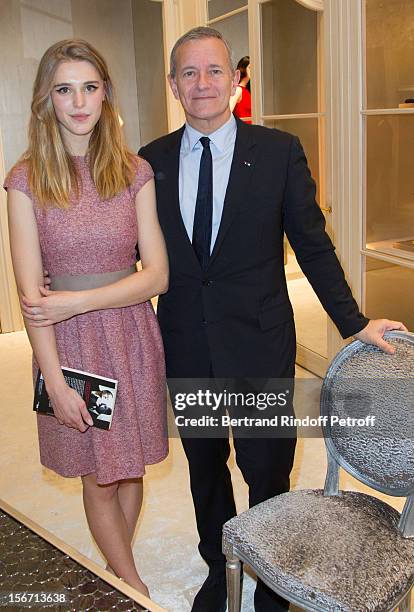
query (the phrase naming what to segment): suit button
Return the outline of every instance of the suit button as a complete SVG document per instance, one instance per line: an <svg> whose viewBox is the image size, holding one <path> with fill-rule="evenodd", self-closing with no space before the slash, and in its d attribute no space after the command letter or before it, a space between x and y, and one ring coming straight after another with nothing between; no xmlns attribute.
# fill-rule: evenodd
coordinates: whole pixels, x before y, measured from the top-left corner
<svg viewBox="0 0 414 612"><path fill-rule="evenodd" d="M208 279L204 279L202 283L204 287L205 286L208 287L212 285L213 283L213 281Z"/></svg>

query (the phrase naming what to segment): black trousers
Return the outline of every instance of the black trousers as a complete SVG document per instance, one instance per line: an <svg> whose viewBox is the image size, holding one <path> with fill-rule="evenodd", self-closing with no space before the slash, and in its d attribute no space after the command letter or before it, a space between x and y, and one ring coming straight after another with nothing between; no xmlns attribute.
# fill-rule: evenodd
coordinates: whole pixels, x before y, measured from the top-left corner
<svg viewBox="0 0 414 612"><path fill-rule="evenodd" d="M227 464L230 452L229 440L224 438L183 438L182 443L189 465L191 491L194 504L197 526L200 539L199 550L201 555L212 570L224 571L225 558L222 552L222 525L236 514L230 471ZM251 507L271 497L289 490L289 477L293 464L296 439L288 438L265 439L239 438L235 437L234 441L236 461L249 488L249 506Z"/></svg>
<svg viewBox="0 0 414 612"><path fill-rule="evenodd" d="M190 484L200 542L198 550L212 572L225 573L225 557L222 552L222 525L236 515L236 510L230 473L227 463L230 452L229 437L185 437L185 433L180 431L183 447L189 464ZM274 496L288 491L290 484L290 473L293 465L296 442L295 431L291 438L239 437L235 434L234 441L236 462L249 489L249 506L251 507ZM201 343L201 349L195 353L203 356L203 367L199 367L199 359L194 358L194 370L184 373L168 367L170 379L169 386L173 407L175 395L179 390L176 380L185 373L188 378L209 378L214 380L215 375L205 334L196 337ZM288 610L288 602L273 592L259 580L255 596L255 605L258 610ZM280 366L279 378L294 380L295 344L293 336L293 348L285 364Z"/></svg>

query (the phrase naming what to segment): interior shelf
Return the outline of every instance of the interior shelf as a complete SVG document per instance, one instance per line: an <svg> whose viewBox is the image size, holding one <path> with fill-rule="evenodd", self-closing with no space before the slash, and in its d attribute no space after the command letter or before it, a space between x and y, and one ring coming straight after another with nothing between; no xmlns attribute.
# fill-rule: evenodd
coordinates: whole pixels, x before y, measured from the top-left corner
<svg viewBox="0 0 414 612"><path fill-rule="evenodd" d="M414 261L414 236L410 236L406 237L399 237L382 241L367 243L366 248L383 254L390 255L404 259Z"/></svg>

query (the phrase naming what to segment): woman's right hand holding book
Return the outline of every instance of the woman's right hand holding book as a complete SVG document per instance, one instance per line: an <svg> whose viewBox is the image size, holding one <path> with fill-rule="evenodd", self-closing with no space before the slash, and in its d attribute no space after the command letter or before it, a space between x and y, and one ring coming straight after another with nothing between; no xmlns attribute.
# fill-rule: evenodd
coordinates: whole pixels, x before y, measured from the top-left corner
<svg viewBox="0 0 414 612"><path fill-rule="evenodd" d="M78 430L85 433L89 426L93 426L93 420L87 409L84 401L81 396L64 381L62 385L58 388L51 389L47 389L49 397L51 401L55 415L59 423Z"/></svg>

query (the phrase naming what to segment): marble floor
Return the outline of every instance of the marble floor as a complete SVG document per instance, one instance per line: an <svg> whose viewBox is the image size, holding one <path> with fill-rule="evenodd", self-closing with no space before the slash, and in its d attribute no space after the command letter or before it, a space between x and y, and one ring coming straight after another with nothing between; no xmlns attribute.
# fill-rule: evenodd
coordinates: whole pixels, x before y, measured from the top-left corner
<svg viewBox="0 0 414 612"><path fill-rule="evenodd" d="M0 376L2 392L2 426L0 430L1 463L0 480L0 498L87 556L103 564L89 532L84 515L81 498L81 487L79 479L64 479L41 467L39 461L35 420L31 407L32 398L31 381L31 353L25 332L0 335ZM148 468L145 484L145 500L134 545L134 554L141 573L148 585L153 599L170 612L189 612L195 594L206 575L206 567L197 550L197 537L193 509L189 491L186 461L178 439L172 438L170 442L170 454L164 462ZM323 441L318 438L299 438L292 478L292 488L323 488L326 463ZM247 490L232 455L230 461L237 505L239 512L247 508ZM254 580L248 576L244 583L243 612L251 612ZM367 490L350 476L342 474L341 487L354 490ZM378 495L400 510L405 500ZM317 380L304 370L298 369L298 377ZM306 399L317 409L315 392Z"/></svg>

